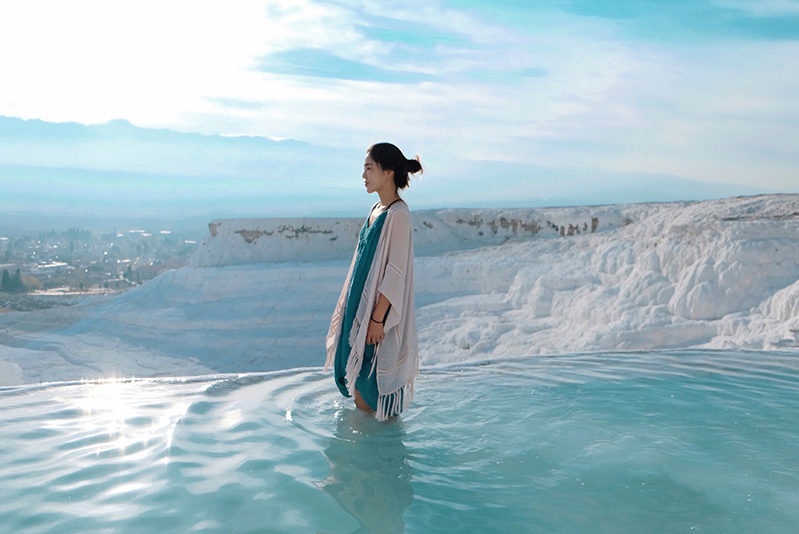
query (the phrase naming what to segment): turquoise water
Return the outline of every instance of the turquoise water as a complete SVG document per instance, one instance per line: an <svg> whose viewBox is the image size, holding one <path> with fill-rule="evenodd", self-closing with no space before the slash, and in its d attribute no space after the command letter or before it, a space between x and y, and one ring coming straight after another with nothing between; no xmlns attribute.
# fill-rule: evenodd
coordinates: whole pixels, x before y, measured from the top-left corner
<svg viewBox="0 0 799 534"><path fill-rule="evenodd" d="M799 520L799 355L772 353L693 352L652 353L544 357L423 370L414 407L399 421L382 425L358 413L338 394L330 375L315 370L181 379L125 380L0 389L0 529L4 532L404 532L637 532L793 532Z"/></svg>

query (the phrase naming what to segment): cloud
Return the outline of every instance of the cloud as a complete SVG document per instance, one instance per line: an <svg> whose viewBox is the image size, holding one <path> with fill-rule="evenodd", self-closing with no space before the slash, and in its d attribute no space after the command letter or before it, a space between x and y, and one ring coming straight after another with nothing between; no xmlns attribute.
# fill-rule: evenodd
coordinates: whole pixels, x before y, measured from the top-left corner
<svg viewBox="0 0 799 534"><path fill-rule="evenodd" d="M110 2L77 0L68 2L34 0L29 2L4 3L0 13L0 66L6 75L0 105L3 114L25 118L36 117L59 121L101 122L120 117L151 124L169 124L177 121L182 111L205 106L205 96L229 94L231 81L240 81L249 64L249 52L259 44L263 17L261 2L236 2L234 8L222 3L175 1Z"/></svg>
<svg viewBox="0 0 799 534"><path fill-rule="evenodd" d="M799 133L799 80L789 73L799 70L799 43L730 41L723 46L698 49L671 50L639 72L634 83L619 85L603 106L580 118L580 126L605 127L606 139L612 144L587 157L588 165L603 169L629 172L655 167L662 173L696 177L714 182L757 183L789 191L797 189L795 172L799 151L792 141ZM586 133L588 139L601 139L601 130ZM574 140L577 135L568 131L563 137Z"/></svg>
<svg viewBox="0 0 799 534"><path fill-rule="evenodd" d="M714 4L725 9L740 11L748 16L760 18L786 17L792 17L799 16L799 1L795 0L760 0L756 2L745 0L715 0Z"/></svg>
<svg viewBox="0 0 799 534"><path fill-rule="evenodd" d="M4 75L0 115L97 124L121 117L137 125L211 134L244 135L297 139L321 146L362 149L377 140L388 139L422 155L433 169L484 161L684 176L708 180L762 183L778 188L793 189L799 150L789 140L797 138L797 41L781 29L797 15L797 2L773 0L753 6L736 0L674 2L654 12L651 2L563 2L539 3L471 2L468 8L437 1L409 0L400 4L361 0L320 1L154 2L54 1L5 2L0 9L0 71Z"/></svg>
<svg viewBox="0 0 799 534"><path fill-rule="evenodd" d="M345 59L326 50L316 49L299 48L267 55L259 64L260 69L273 74L280 74L319 78L334 78L338 79L400 83L428 81L433 80L432 76L416 72L392 69Z"/></svg>

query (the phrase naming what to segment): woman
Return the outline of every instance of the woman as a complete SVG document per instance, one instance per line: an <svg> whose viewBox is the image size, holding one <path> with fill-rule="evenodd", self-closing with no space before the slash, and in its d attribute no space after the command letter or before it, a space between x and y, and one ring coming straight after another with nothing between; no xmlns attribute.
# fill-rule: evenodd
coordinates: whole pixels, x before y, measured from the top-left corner
<svg viewBox="0 0 799 534"><path fill-rule="evenodd" d="M414 310L412 229L409 209L398 193L409 185L409 175L423 171L419 159L407 159L396 145L381 142L369 148L364 164L363 180L368 193L378 193L380 200L373 207L360 232L357 247L332 318L326 344L327 354L325 369L333 364L336 384L345 397L354 396L356 406L382 421L398 415L409 405L413 395L413 383L418 371L418 352Z"/></svg>

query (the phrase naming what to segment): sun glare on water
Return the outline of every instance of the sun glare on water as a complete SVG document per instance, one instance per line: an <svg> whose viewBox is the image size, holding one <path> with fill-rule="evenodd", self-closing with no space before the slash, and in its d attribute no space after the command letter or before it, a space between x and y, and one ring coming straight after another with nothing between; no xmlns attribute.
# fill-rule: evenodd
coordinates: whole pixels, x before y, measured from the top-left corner
<svg viewBox="0 0 799 534"><path fill-rule="evenodd" d="M129 454L136 451L155 448L168 453L177 423L186 413L190 403L175 403L173 398L158 398L169 389L167 385L142 387L144 381L129 379L110 378L81 385L80 390L84 394L76 399L72 398L66 412L78 416L64 419L63 423L75 427L71 429L74 437L74 444L85 453L90 452L96 455L111 454ZM52 424L61 427L57 418ZM168 455L163 459L168 462Z"/></svg>

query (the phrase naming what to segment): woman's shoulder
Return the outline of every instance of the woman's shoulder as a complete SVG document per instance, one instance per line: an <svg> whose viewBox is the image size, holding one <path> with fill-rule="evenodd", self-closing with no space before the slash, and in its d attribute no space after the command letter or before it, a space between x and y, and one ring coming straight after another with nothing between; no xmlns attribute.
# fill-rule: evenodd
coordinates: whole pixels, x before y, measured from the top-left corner
<svg viewBox="0 0 799 534"><path fill-rule="evenodd" d="M390 205L387 210L387 217L395 219L406 219L410 220L410 210L408 206L404 200L400 199Z"/></svg>
<svg viewBox="0 0 799 534"><path fill-rule="evenodd" d="M404 201L404 199L396 202L388 208L386 223L389 227L395 229L392 231L398 231L402 228L409 228L412 226L411 221L410 209Z"/></svg>
<svg viewBox="0 0 799 534"><path fill-rule="evenodd" d="M399 211L410 212L409 207L404 199L397 199L389 205L387 211L390 213Z"/></svg>

